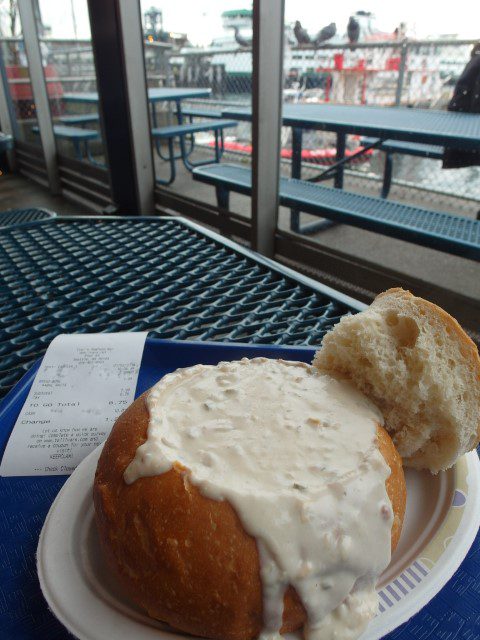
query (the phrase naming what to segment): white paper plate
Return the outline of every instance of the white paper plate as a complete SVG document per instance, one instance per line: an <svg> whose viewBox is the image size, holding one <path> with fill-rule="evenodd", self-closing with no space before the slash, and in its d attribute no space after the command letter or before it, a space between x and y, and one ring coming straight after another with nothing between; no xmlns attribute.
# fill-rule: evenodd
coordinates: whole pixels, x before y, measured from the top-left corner
<svg viewBox="0 0 480 640"><path fill-rule="evenodd" d="M37 565L41 588L52 611L68 630L82 640L174 640L187 637L149 618L123 598L102 560L93 519L92 484L101 446L84 460L65 484L51 507L40 536L37 555ZM407 470L407 510L400 543L379 585L380 605L379 613L362 636L362 640L377 640L413 616L441 589L461 563L473 541L480 524L480 463L476 453L472 452L459 460L453 469L433 477L430 473ZM298 638L297 634L290 634L289 638Z"/></svg>

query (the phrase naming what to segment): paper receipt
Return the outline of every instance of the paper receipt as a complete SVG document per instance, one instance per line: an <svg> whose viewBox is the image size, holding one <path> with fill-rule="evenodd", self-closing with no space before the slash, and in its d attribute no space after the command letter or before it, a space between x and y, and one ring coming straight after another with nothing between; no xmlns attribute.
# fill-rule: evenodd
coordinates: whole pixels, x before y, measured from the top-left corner
<svg viewBox="0 0 480 640"><path fill-rule="evenodd" d="M147 332L58 335L51 343L40 366L26 401L19 415L7 445L0 468L0 475L5 476L59 475L70 474L83 459L108 436L116 418L133 401Z"/></svg>

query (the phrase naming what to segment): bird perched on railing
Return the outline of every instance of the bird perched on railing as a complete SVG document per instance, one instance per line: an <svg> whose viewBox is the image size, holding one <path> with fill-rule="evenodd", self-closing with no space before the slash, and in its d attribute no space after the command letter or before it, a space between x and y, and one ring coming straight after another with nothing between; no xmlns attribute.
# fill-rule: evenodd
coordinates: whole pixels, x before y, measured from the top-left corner
<svg viewBox="0 0 480 640"><path fill-rule="evenodd" d="M349 21L347 27L347 34L349 41L353 44L358 42L360 35L360 25L358 21L352 16L350 16ZM351 48L354 50L354 47Z"/></svg>
<svg viewBox="0 0 480 640"><path fill-rule="evenodd" d="M296 20L294 27L294 34L297 41L299 45L306 44L311 44L311 39L306 29L303 28L300 21Z"/></svg>
<svg viewBox="0 0 480 640"><path fill-rule="evenodd" d="M316 36L313 41L314 45L317 46L324 42L328 41L335 36L337 30L336 28L336 24L333 22L328 25L324 27L320 30Z"/></svg>
<svg viewBox="0 0 480 640"><path fill-rule="evenodd" d="M233 26L234 32L234 36L237 43L242 47L251 47L252 45L252 40L247 39L243 37L240 33L238 26Z"/></svg>

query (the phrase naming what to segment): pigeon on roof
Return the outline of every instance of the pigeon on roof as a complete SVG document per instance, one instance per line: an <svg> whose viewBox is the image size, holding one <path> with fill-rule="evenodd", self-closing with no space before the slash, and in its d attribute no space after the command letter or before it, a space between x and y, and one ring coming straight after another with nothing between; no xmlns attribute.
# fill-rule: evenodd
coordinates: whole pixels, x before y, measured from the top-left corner
<svg viewBox="0 0 480 640"><path fill-rule="evenodd" d="M337 30L336 28L336 24L333 22L328 25L322 28L318 33L313 41L315 46L317 46L324 42L328 41L335 36Z"/></svg>
<svg viewBox="0 0 480 640"><path fill-rule="evenodd" d="M347 34L349 41L353 44L358 42L360 35L360 25L358 21L352 16L350 16L349 21L347 27Z"/></svg>
<svg viewBox="0 0 480 640"><path fill-rule="evenodd" d="M247 39L243 37L240 33L238 26L233 26L234 32L234 36L237 43L242 47L251 47L252 43L252 40Z"/></svg>
<svg viewBox="0 0 480 640"><path fill-rule="evenodd" d="M304 44L311 44L311 39L306 29L303 28L300 21L296 20L294 27L294 34L299 45Z"/></svg>

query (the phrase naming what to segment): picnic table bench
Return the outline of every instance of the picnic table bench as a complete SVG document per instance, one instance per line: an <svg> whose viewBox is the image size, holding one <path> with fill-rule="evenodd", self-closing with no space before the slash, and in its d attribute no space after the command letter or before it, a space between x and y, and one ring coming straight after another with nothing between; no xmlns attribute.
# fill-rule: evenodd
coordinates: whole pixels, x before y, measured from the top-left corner
<svg viewBox="0 0 480 640"><path fill-rule="evenodd" d="M480 221L380 199L295 179L281 178L279 191L280 203L285 206L296 209L340 223L354 226L450 253L474 260L480 261ZM229 192L233 191L249 195L252 188L251 169L229 164L207 166L193 170L194 179L215 186L219 207L224 210L228 210ZM303 227L303 233L319 230L318 223Z"/></svg>
<svg viewBox="0 0 480 640"><path fill-rule="evenodd" d="M157 152L161 158L169 163L170 169L170 173L168 179L162 179L157 177L157 182L164 185L169 185L175 180L176 174L176 166L175 161L181 158L187 170L192 171L195 167L199 167L207 164L211 164L212 160L204 160L193 163L189 159L194 147L193 138L194 134L200 132L213 131L215 139L215 162L219 163L224 150L223 137L223 129L236 127L238 123L234 120L220 119L203 122L180 124L151 129L151 134L156 146ZM164 157L159 143L164 140L167 140L168 150L168 155ZM175 154L174 149L174 139L179 138L180 148L180 154ZM185 138L187 135L190 139L190 147L188 151L185 147Z"/></svg>
<svg viewBox="0 0 480 640"><path fill-rule="evenodd" d="M82 160L84 156L82 149L82 145L84 150L85 155L92 164L99 165L101 164L92 157L90 148L88 143L92 140L99 139L99 132L93 129L87 129L79 127L64 125L53 125L53 131L56 138L71 141L73 145L75 156L78 160ZM32 127L32 132L38 135L39 133L39 127L37 126Z"/></svg>

